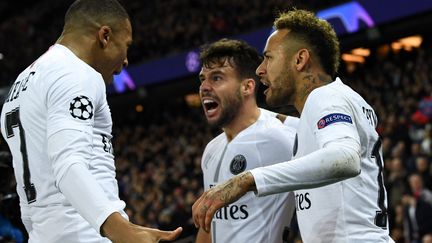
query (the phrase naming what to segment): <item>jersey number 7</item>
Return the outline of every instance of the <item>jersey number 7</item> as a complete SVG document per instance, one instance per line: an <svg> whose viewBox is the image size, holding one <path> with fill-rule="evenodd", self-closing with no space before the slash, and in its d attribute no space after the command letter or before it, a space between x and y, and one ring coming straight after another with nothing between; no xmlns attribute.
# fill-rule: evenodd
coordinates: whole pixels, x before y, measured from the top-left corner
<svg viewBox="0 0 432 243"><path fill-rule="evenodd" d="M21 123L19 113L19 106L10 112L6 113L5 120L6 128L6 132L7 138L11 138L15 135L13 129L14 128L19 127L20 145L20 150L22 155L23 167L23 173L24 189L28 203L32 203L36 201L36 190L33 183L31 183L30 178L30 174L28 158L26 143L25 138L25 132Z"/></svg>

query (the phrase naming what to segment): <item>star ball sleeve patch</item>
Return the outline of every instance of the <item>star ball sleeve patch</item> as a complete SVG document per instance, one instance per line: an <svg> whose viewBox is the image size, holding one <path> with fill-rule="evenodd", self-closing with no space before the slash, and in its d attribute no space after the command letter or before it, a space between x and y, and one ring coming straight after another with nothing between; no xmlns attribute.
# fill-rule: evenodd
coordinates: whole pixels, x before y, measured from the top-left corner
<svg viewBox="0 0 432 243"><path fill-rule="evenodd" d="M70 105L69 110L72 117L77 118L81 120L87 120L92 118L93 116L93 105L89 98L85 96L81 95L74 98L70 103Z"/></svg>
<svg viewBox="0 0 432 243"><path fill-rule="evenodd" d="M331 124L338 122L342 122L351 123L352 125L352 120L351 116L339 113L334 113L327 115L320 119L317 124L318 129L321 129Z"/></svg>

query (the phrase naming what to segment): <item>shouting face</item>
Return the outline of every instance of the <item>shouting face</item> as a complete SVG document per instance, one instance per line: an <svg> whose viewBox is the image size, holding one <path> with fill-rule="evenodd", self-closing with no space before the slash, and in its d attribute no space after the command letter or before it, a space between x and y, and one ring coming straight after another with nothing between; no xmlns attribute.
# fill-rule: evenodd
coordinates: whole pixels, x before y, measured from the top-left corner
<svg viewBox="0 0 432 243"><path fill-rule="evenodd" d="M199 92L203 109L208 122L213 126L224 127L233 121L243 101L240 90L241 82L237 73L228 60L227 58L224 63L212 63L209 65L204 65L199 75L201 83Z"/></svg>

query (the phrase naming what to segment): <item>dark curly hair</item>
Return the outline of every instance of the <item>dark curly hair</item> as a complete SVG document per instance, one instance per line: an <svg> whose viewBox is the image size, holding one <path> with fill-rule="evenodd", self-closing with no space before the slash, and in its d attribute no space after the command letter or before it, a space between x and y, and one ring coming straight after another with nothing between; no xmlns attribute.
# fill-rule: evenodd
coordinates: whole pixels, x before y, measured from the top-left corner
<svg viewBox="0 0 432 243"><path fill-rule="evenodd" d="M224 38L209 45L206 45L201 48L200 57L201 64L205 67L209 67L213 65L223 65L227 60L232 67L236 70L240 78L251 78L258 82L259 78L255 72L257 68L260 64L262 60L262 56L252 47L244 41Z"/></svg>
<svg viewBox="0 0 432 243"><path fill-rule="evenodd" d="M330 75L334 78L338 70L340 62L340 55L339 42L336 33L330 24L325 20L319 19L314 13L304 10L297 10L296 9L289 11L280 13L279 17L274 21L274 26L277 30L284 29L288 29L290 38L293 38L307 45L312 53L316 54L322 67L326 73Z"/></svg>

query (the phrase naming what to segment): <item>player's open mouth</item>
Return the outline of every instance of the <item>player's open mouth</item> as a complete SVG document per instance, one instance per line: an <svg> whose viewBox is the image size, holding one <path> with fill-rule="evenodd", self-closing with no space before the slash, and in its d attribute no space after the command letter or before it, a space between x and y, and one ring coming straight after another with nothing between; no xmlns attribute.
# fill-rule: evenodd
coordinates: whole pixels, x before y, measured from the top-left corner
<svg viewBox="0 0 432 243"><path fill-rule="evenodd" d="M263 93L265 94L263 95L267 95L267 94L270 89L270 83L268 81L261 79L260 80L260 81L266 88Z"/></svg>
<svg viewBox="0 0 432 243"><path fill-rule="evenodd" d="M202 100L202 103L205 110L208 115L212 115L217 109L219 105L215 100L207 98L206 98Z"/></svg>

